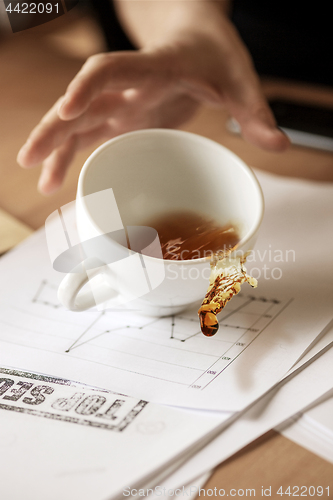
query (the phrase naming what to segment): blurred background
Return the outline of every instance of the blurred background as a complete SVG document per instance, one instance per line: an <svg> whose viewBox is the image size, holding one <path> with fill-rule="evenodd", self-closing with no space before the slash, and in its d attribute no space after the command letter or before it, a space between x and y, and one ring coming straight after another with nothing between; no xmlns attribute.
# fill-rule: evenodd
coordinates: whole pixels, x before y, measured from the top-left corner
<svg viewBox="0 0 333 500"><path fill-rule="evenodd" d="M76 186L79 172L85 160L98 144L78 154L61 191L48 199L39 194L36 187L40 169L24 170L16 164L16 154L31 130L65 90L71 80L90 55L107 50L132 49L132 45L116 23L111 26L105 24L108 15L99 4L99 0L74 2L62 4L68 12L50 21L35 27L17 26L14 34L4 9L9 2L1 2L0 45L0 176L0 208L35 229L41 226L52 211L75 198ZM203 107L183 129L206 136L230 148L250 165L262 169L283 175L303 177L320 181L333 181L333 157L332 153L293 146L290 150L282 154L268 153L246 143L238 136L228 131L226 125L228 117L223 110ZM278 79L273 76L262 80L265 92L270 97L291 98L299 101L333 107L333 92L331 88L319 83L299 82L293 79ZM113 9L111 2L108 8Z"/></svg>

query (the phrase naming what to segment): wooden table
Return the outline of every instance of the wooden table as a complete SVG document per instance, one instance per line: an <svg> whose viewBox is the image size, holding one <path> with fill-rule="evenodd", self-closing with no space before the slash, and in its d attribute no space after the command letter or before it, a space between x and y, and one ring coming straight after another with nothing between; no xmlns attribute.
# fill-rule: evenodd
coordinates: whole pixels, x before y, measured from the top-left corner
<svg viewBox="0 0 333 500"><path fill-rule="evenodd" d="M0 169L1 173L0 192L0 207L33 229L40 227L51 212L74 199L79 171L85 159L96 146L79 154L76 158L62 190L51 198L42 197L36 190L39 168L29 171L20 169L15 160L18 149L22 145L31 129L59 96L63 93L67 85L89 55L103 50L103 42L96 26L89 17L80 18L69 12L66 22L61 18L41 27L18 33L0 41L0 117ZM255 488L259 497L262 485L275 491L282 485L284 490L289 486L332 485L333 466L271 430L218 467L207 484L207 488ZM283 175L303 177L320 181L333 181L333 155L313 150L294 148L283 154L267 153L247 144L239 137L231 135L226 129L226 115L223 111L209 108L200 111L183 129L209 137L233 150L250 165ZM331 90L280 82L267 81L263 83L267 95L296 97L312 102L319 102L333 105L333 94Z"/></svg>

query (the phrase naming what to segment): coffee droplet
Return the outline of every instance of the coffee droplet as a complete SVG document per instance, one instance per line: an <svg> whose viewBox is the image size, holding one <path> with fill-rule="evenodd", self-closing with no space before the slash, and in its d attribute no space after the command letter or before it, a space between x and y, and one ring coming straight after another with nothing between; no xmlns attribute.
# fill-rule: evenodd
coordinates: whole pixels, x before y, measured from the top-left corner
<svg viewBox="0 0 333 500"><path fill-rule="evenodd" d="M199 315L200 323L202 332L205 336L210 337L214 336L217 332L219 328L219 326L218 321L216 315L212 312L200 312Z"/></svg>
<svg viewBox="0 0 333 500"><path fill-rule="evenodd" d="M218 331L219 327L218 321L216 316L217 310L218 312L220 308L218 304L214 302L209 303L211 304L203 304L198 311L202 333L206 336L211 337L215 335Z"/></svg>

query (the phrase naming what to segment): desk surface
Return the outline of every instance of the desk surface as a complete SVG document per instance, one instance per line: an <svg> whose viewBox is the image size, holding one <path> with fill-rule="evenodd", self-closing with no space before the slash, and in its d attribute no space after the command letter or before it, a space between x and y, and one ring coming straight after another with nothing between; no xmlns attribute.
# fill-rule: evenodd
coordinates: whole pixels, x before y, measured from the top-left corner
<svg viewBox="0 0 333 500"><path fill-rule="evenodd" d="M95 147L81 152L76 158L62 190L51 198L42 197L36 190L39 168L27 172L19 168L15 160L18 149L22 145L31 129L54 102L64 91L69 82L79 69L87 56L104 48L96 27L89 18L76 18L74 14L72 19L68 18L66 23L60 18L42 27L11 35L6 39L0 41L0 117L0 135L1 139L0 160L1 179L0 188L0 207L32 228L39 228L51 212L64 204L74 200L78 175L83 162ZM293 443L275 432L270 431L219 466L207 484L207 488L256 488L258 497L262 486L276 491L282 485L284 490L289 486L332 486L332 465ZM204 108L183 129L206 136L230 148L250 165L282 175L307 178L319 181L333 181L333 155L313 150L294 148L282 154L267 153L247 144L240 138L226 131L226 113L220 110ZM292 97L333 106L333 91L282 82L268 82L263 83L267 95Z"/></svg>

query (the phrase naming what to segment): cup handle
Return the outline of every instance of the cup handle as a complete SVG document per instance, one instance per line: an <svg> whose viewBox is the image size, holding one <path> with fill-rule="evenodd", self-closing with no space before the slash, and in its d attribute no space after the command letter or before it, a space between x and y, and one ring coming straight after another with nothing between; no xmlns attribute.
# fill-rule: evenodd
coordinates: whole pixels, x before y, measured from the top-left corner
<svg viewBox="0 0 333 500"><path fill-rule="evenodd" d="M91 283L90 288L82 291L82 288L91 280L99 275L103 276L109 274L106 265L95 258L88 258L76 267L71 272L66 275L60 284L58 290L58 300L68 309L77 312L84 311L97 305L116 297L120 294L108 284L105 279L103 283L95 284ZM87 271L87 270L89 270L89 277Z"/></svg>

